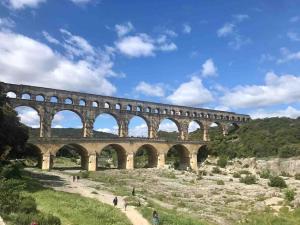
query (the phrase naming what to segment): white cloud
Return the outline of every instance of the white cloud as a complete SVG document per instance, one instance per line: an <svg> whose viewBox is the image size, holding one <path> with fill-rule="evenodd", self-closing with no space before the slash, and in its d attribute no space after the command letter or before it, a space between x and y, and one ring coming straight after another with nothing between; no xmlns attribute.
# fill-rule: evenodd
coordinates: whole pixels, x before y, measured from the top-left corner
<svg viewBox="0 0 300 225"><path fill-rule="evenodd" d="M150 56L154 56L154 52L155 48L153 41L148 35L144 34L140 34L138 35L125 37L117 42L116 45L120 52L130 57L138 57L145 56L143 57Z"/></svg>
<svg viewBox="0 0 300 225"><path fill-rule="evenodd" d="M300 102L300 76L291 75L287 74L279 76L272 72L266 73L265 81L265 85L253 85L239 86L235 87L232 91L226 93L220 99L222 104L228 107L239 108L244 108L257 107L268 106L278 104L286 104L294 102Z"/></svg>
<svg viewBox="0 0 300 225"><path fill-rule="evenodd" d="M290 40L295 41L300 41L300 35L294 32L288 32L287 35Z"/></svg>
<svg viewBox="0 0 300 225"><path fill-rule="evenodd" d="M160 123L159 128L158 130L162 131L171 132L178 132L178 128L176 124L173 121L166 119L164 120Z"/></svg>
<svg viewBox="0 0 300 225"><path fill-rule="evenodd" d="M171 37L177 37L177 33L175 31L168 29L165 30L165 34L166 34Z"/></svg>
<svg viewBox="0 0 300 225"><path fill-rule="evenodd" d="M278 58L277 63L284 63L290 61L296 60L300 60L300 51L296 52L290 52L289 49L285 48L281 48L280 51L282 56L283 57L279 59Z"/></svg>
<svg viewBox="0 0 300 225"><path fill-rule="evenodd" d="M18 116L20 117L21 124L22 123L30 127L35 128L39 128L40 126L40 118L38 114L34 109L28 107L24 107L20 106L22 107L17 107L16 110L18 112Z"/></svg>
<svg viewBox="0 0 300 225"><path fill-rule="evenodd" d="M45 38L49 43L56 44L60 44L60 42L49 34L48 32L44 31L42 33Z"/></svg>
<svg viewBox="0 0 300 225"><path fill-rule="evenodd" d="M127 36L123 37L115 43L116 47L121 53L126 55L130 57L144 57L155 56L155 51L173 51L177 49L177 45L170 41L169 41L166 35L162 35L155 39L146 34L142 33L143 34L139 34L131 36Z"/></svg>
<svg viewBox="0 0 300 225"><path fill-rule="evenodd" d="M202 71L201 73L203 77L216 76L217 74L217 68L214 64L213 60L210 58L205 61L205 62L202 66Z"/></svg>
<svg viewBox="0 0 300 225"><path fill-rule="evenodd" d="M135 88L136 91L148 96L161 97L163 97L165 95L163 86L160 84L154 84L152 85L147 83L143 81L139 83Z"/></svg>
<svg viewBox="0 0 300 225"><path fill-rule="evenodd" d="M113 95L116 91L116 87L109 82L106 78L116 73L112 70L113 64L109 57L103 53L87 54L83 57L79 57L75 60L71 60L63 55L53 51L49 46L23 35L10 32L2 32L0 34L0 79L5 82L18 83L56 88L68 90L83 91L98 94ZM82 46L78 46L80 47L78 51L83 51ZM67 38L67 44L70 42Z"/></svg>
<svg viewBox="0 0 300 225"><path fill-rule="evenodd" d="M134 28L131 22L126 22L128 23L121 24L117 24L115 25L115 29L119 37L121 37L127 34L133 30L134 30Z"/></svg>
<svg viewBox="0 0 300 225"><path fill-rule="evenodd" d="M118 127L113 127L112 129L110 128L101 128L97 129L97 131L102 132L116 134L118 134Z"/></svg>
<svg viewBox="0 0 300 225"><path fill-rule="evenodd" d="M131 128L129 128L129 137L148 137L148 127L146 123L145 123L138 125Z"/></svg>
<svg viewBox="0 0 300 225"><path fill-rule="evenodd" d="M200 128L199 124L194 121L193 121L189 124L188 131L189 133L195 131Z"/></svg>
<svg viewBox="0 0 300 225"><path fill-rule="evenodd" d="M217 35L220 37L225 37L233 33L234 32L235 24L231 23L226 23L222 26L224 27L219 28L217 32Z"/></svg>
<svg viewBox="0 0 300 225"><path fill-rule="evenodd" d="M188 24L183 24L182 32L186 34L190 34L192 30L191 26Z"/></svg>
<svg viewBox="0 0 300 225"><path fill-rule="evenodd" d="M201 105L209 102L213 101L213 97L211 93L208 89L203 86L202 81L202 80L195 76L194 75L189 82L183 83L169 96L168 95L167 100L174 104L182 105L195 106Z"/></svg>
<svg viewBox="0 0 300 225"><path fill-rule="evenodd" d="M17 10L26 8L27 7L34 8L39 7L37 6L41 3L46 2L46 0L2 0L3 3L8 5L9 7Z"/></svg>
<svg viewBox="0 0 300 225"><path fill-rule="evenodd" d="M72 2L79 5L84 4L86 4L91 2L94 0L69 0Z"/></svg>
<svg viewBox="0 0 300 225"><path fill-rule="evenodd" d="M295 17L291 17L289 21L292 23L297 22L300 20L300 17L298 16L293 16Z"/></svg>
<svg viewBox="0 0 300 225"><path fill-rule="evenodd" d="M296 118L300 117L300 110L298 110L291 106L289 106L285 109L283 110L273 111L275 110L269 111L267 111L263 109L260 109L256 111L250 113L251 117L251 118L255 119L258 118L262 118L279 117L283 117Z"/></svg>

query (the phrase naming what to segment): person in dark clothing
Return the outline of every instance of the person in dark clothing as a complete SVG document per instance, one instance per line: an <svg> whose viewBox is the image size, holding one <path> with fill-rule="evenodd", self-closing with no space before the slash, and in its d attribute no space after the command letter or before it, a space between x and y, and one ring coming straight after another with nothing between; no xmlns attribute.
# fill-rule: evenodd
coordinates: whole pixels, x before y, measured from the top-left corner
<svg viewBox="0 0 300 225"><path fill-rule="evenodd" d="M133 187L132 194L132 196L135 196L135 187Z"/></svg>
<svg viewBox="0 0 300 225"><path fill-rule="evenodd" d="M117 196L113 199L113 203L115 207L116 207L118 203L118 199Z"/></svg>
<svg viewBox="0 0 300 225"><path fill-rule="evenodd" d="M78 182L80 178L80 177L78 174L77 179Z"/></svg>
<svg viewBox="0 0 300 225"><path fill-rule="evenodd" d="M73 174L72 178L73 176L73 182L75 182L75 176Z"/></svg>
<svg viewBox="0 0 300 225"><path fill-rule="evenodd" d="M154 210L153 212L152 219L152 224L155 225L159 225L159 217L157 211Z"/></svg>

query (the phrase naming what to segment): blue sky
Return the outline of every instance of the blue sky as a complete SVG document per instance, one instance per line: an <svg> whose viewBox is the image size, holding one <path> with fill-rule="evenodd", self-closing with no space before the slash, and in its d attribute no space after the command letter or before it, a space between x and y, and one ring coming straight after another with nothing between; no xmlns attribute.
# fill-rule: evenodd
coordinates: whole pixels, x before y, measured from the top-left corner
<svg viewBox="0 0 300 225"><path fill-rule="evenodd" d="M253 118L262 117L283 116L296 117L300 116L300 1L157 1L57 0L0 0L0 80L5 82L20 83L124 97L176 104L227 110L250 114ZM74 122L57 119L57 126L78 125ZM112 129L112 122L102 122L98 129ZM136 121L133 126L138 127L141 121ZM23 118L29 112L23 110Z"/></svg>

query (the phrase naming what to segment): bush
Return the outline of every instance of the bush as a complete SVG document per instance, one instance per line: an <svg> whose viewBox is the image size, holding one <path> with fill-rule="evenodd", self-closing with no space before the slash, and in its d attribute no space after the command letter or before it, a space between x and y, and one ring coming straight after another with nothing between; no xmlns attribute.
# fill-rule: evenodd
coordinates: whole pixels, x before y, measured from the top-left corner
<svg viewBox="0 0 300 225"><path fill-rule="evenodd" d="M280 175L284 177L290 177L292 176L288 173L284 171L283 172L282 170Z"/></svg>
<svg viewBox="0 0 300 225"><path fill-rule="evenodd" d="M248 185L255 184L256 182L256 176L254 175L247 175L244 177L240 178L240 182L243 183L247 184Z"/></svg>
<svg viewBox="0 0 300 225"><path fill-rule="evenodd" d="M0 176L1 177L9 179L16 179L21 178L21 164L13 163L15 164L10 164L6 165L1 169Z"/></svg>
<svg viewBox="0 0 300 225"><path fill-rule="evenodd" d="M286 183L283 178L282 178L278 176L271 176L269 179L268 185L272 187L286 188L287 187Z"/></svg>
<svg viewBox="0 0 300 225"><path fill-rule="evenodd" d="M259 175L260 175L260 178L267 179L269 178L271 174L270 171L271 170L265 169L261 171Z"/></svg>
<svg viewBox="0 0 300 225"><path fill-rule="evenodd" d="M295 196L295 191L292 189L286 189L284 193L285 199L290 202L291 201L293 201Z"/></svg>
<svg viewBox="0 0 300 225"><path fill-rule="evenodd" d="M296 173L298 174L295 174L295 180L300 180L300 173Z"/></svg>
<svg viewBox="0 0 300 225"><path fill-rule="evenodd" d="M217 185L224 185L225 184L223 180L218 180L217 183Z"/></svg>
<svg viewBox="0 0 300 225"><path fill-rule="evenodd" d="M252 174L247 170L243 170L239 171L240 174L244 174L248 175Z"/></svg>
<svg viewBox="0 0 300 225"><path fill-rule="evenodd" d="M241 176L242 175L238 172L234 172L233 175L234 178L240 178Z"/></svg>
<svg viewBox="0 0 300 225"><path fill-rule="evenodd" d="M225 168L228 162L228 160L226 156L222 156L218 159L217 164L217 165L221 167L221 168Z"/></svg>
<svg viewBox="0 0 300 225"><path fill-rule="evenodd" d="M26 214L33 213L35 213L37 210L37 206L34 198L32 197L24 197L21 201L20 206L19 204L19 208L20 212L22 212Z"/></svg>
<svg viewBox="0 0 300 225"><path fill-rule="evenodd" d="M213 167L212 172L213 173L220 174L221 172L220 168L218 167Z"/></svg>
<svg viewBox="0 0 300 225"><path fill-rule="evenodd" d="M15 219L15 225L27 225L31 224L31 222L35 220L39 225L61 225L61 222L59 218L54 216L50 214L49 215L39 214L26 214L20 213L19 215L18 213Z"/></svg>
<svg viewBox="0 0 300 225"><path fill-rule="evenodd" d="M295 156L296 151L297 153L297 148L292 146L283 146L283 147L279 149L278 154L279 157L283 158L287 158Z"/></svg>

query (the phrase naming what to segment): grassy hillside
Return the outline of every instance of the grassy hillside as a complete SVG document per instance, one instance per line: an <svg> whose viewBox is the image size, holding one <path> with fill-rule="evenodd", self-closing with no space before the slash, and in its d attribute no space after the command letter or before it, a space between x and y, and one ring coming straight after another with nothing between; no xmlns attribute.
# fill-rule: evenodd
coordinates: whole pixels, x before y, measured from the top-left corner
<svg viewBox="0 0 300 225"><path fill-rule="evenodd" d="M213 137L209 147L213 154L223 155L227 155L230 157L264 157L273 156L288 157L300 155L300 118L296 119L284 118L269 118L265 119L261 119L253 120L246 124L241 126L239 129L231 132L226 137L218 136Z"/></svg>

